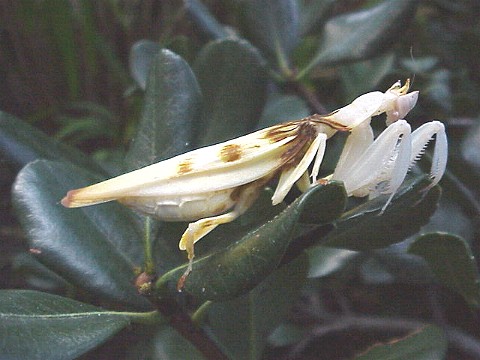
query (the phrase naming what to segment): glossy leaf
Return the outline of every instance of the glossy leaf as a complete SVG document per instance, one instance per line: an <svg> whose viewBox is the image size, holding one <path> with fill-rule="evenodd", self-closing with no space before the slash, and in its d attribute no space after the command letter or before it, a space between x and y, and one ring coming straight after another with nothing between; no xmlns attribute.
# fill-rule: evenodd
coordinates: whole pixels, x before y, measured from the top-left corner
<svg viewBox="0 0 480 360"><path fill-rule="evenodd" d="M445 359L448 343L445 335L443 331L437 327L433 326L427 326L401 339L396 340L384 345L376 345L361 355L355 358L355 360L402 360L406 359L413 360L418 360Z"/></svg>
<svg viewBox="0 0 480 360"><path fill-rule="evenodd" d="M104 171L100 166L85 155L76 149L68 146L50 137L23 121L13 116L0 111L0 151L4 153L7 158L14 162L19 169L30 162L40 158L54 160L71 162L75 164L99 173L104 173Z"/></svg>
<svg viewBox="0 0 480 360"><path fill-rule="evenodd" d="M302 4L300 14L300 34L305 35L310 32L317 29L324 20L328 14L335 2L335 0L326 0L310 1L299 1L304 4Z"/></svg>
<svg viewBox="0 0 480 360"><path fill-rule="evenodd" d="M247 18L249 29L253 36L255 45L262 49L266 55L276 60L279 67L288 70L290 63L289 57L292 50L298 45L299 39L299 11L297 1L293 0L251 0L247 2Z"/></svg>
<svg viewBox="0 0 480 360"><path fill-rule="evenodd" d="M393 70L395 62L395 55L392 53L370 60L345 65L341 67L341 72L342 84L346 94L346 98L348 102L352 101L360 94L366 93L378 87L381 81L387 74Z"/></svg>
<svg viewBox="0 0 480 360"><path fill-rule="evenodd" d="M362 280L366 283L372 285L380 285L400 283L403 284L422 285L432 284L434 277L427 265L420 257L409 255L406 251L410 239L403 243L397 244L383 249L375 250L373 254L367 258L361 263L360 273Z"/></svg>
<svg viewBox="0 0 480 360"><path fill-rule="evenodd" d="M446 112L451 113L453 106L453 96L450 83L452 82L451 76L451 72L449 70L441 69L431 73L428 86L424 89L423 93L427 98L433 102L438 106L444 109Z"/></svg>
<svg viewBox="0 0 480 360"><path fill-rule="evenodd" d="M303 211L299 220L301 223L308 224L322 225L330 223L339 218L341 214L345 211L347 200L347 195L342 182L336 181L330 181L328 185L322 186L317 190L319 201L310 203L307 208Z"/></svg>
<svg viewBox="0 0 480 360"><path fill-rule="evenodd" d="M247 42L242 40L227 39L213 42L203 48L196 61L194 67L203 95L204 108L201 121L196 124L197 139L194 143L199 146L225 141L250 132L254 128L265 100L266 74L263 60L256 49Z"/></svg>
<svg viewBox="0 0 480 360"><path fill-rule="evenodd" d="M385 0L376 6L351 13L340 15L329 20L325 25L321 40L321 46L309 65L301 71L300 77L306 74L315 66L323 66L345 62L362 60L377 55L389 49L407 31L408 23L413 17L415 8L418 2L414 0Z"/></svg>
<svg viewBox="0 0 480 360"><path fill-rule="evenodd" d="M299 295L306 277L307 265L307 257L303 255L292 262L275 271L249 293L243 296L230 301L212 304L209 310L209 323L215 335L232 359L261 359L268 337L279 324L283 321Z"/></svg>
<svg viewBox="0 0 480 360"><path fill-rule="evenodd" d="M205 357L196 349L194 345L184 338L174 329L168 325L162 324L154 327L150 326L141 328L136 331L137 338L128 347L126 356L121 359L130 360L148 359L175 360L183 359L194 360L205 360Z"/></svg>
<svg viewBox="0 0 480 360"><path fill-rule="evenodd" d="M30 253L20 253L13 260L13 265L15 272L20 273L31 288L42 291L61 293L68 287L73 288L65 280L42 264Z"/></svg>
<svg viewBox="0 0 480 360"><path fill-rule="evenodd" d="M274 192L269 189L264 189L258 198L247 212L231 223L223 224L207 235L199 242L195 245L195 252L199 258L212 252L215 252L228 246L241 238L250 231L259 227L270 220L282 211L285 207L283 204L273 207L271 203L271 198ZM169 222L163 223L159 232L159 236L155 243L155 255L159 274L164 273L176 267L183 265L186 260L186 253L178 250L178 242L189 223L181 222Z"/></svg>
<svg viewBox="0 0 480 360"><path fill-rule="evenodd" d="M409 182L402 187L382 215L378 214L388 198L385 195L367 202L345 213L336 223L336 228L326 236L322 244L326 246L359 251L380 248L402 241L407 237L417 232L422 225L426 224L436 209L441 190L437 185L425 194L424 190L430 183L427 178L423 177Z"/></svg>
<svg viewBox="0 0 480 360"><path fill-rule="evenodd" d="M73 285L85 290L101 299L139 308L148 308L148 302L138 294L133 286L134 268L141 265L143 260L142 236L136 225L131 212L117 203L112 203L80 209L66 209L59 202L68 190L96 182L100 179L72 165L40 160L29 164L19 172L13 188L13 198L22 224L27 233L30 247L42 263Z"/></svg>
<svg viewBox="0 0 480 360"><path fill-rule="evenodd" d="M155 56L161 49L160 45L156 42L149 40L140 40L134 44L131 48L130 52L129 61L130 73L133 78L141 89L145 90L148 76L153 60Z"/></svg>
<svg viewBox="0 0 480 360"><path fill-rule="evenodd" d="M310 110L304 100L294 95L276 95L269 97L266 103L259 122L258 127L259 129L268 127L277 124L305 117L310 115Z"/></svg>
<svg viewBox="0 0 480 360"><path fill-rule="evenodd" d="M297 199L278 215L269 221L245 234L242 238L226 247L194 261L193 270L186 282L184 290L201 301L210 300L220 301L233 298L250 290L259 283L276 268L283 256L290 242L294 228L304 211L319 203L326 203L325 198L330 199L328 185L314 187ZM174 287L178 280L185 270L185 265L164 275L156 285L158 294L168 291L175 291ZM330 209L323 214L327 218L331 217L331 207L326 207ZM322 215L317 213L315 219L320 219ZM338 191L337 185L333 189L334 193ZM343 203L339 203L339 207L343 208Z"/></svg>
<svg viewBox="0 0 480 360"><path fill-rule="evenodd" d="M446 186L445 195L440 201L438 210L434 214L427 225L422 228L422 233L437 232L443 232L455 234L466 239L474 239L476 235L475 230L475 218L465 210L460 201L452 201L455 196L450 193L450 188ZM472 171L469 175L473 175ZM451 220L455 218L455 222Z"/></svg>
<svg viewBox="0 0 480 360"><path fill-rule="evenodd" d="M88 141L97 141L100 139L109 139L115 141L117 126L118 128L116 117L110 110L100 105L86 101L87 102L77 102L68 107L68 111L79 114L77 116L61 115L56 118L59 128L55 134L55 138L65 141L72 145L84 143Z"/></svg>
<svg viewBox="0 0 480 360"><path fill-rule="evenodd" d="M293 345L304 339L305 336L308 336L308 330L300 326L288 323L278 326L272 333L268 338L269 343L276 347L284 346Z"/></svg>
<svg viewBox="0 0 480 360"><path fill-rule="evenodd" d="M126 158L127 165L130 171L182 153L191 149L193 138L193 130L196 125L196 118L200 113L201 94L195 77L189 66L182 58L168 50L163 49L153 59L150 68L145 98L144 112L137 132Z"/></svg>
<svg viewBox="0 0 480 360"><path fill-rule="evenodd" d="M474 257L471 250L465 240L455 235L437 232L439 233L431 233L420 236L409 248L409 253L423 257L438 279L446 286L462 295L469 304L478 306L480 303L480 280Z"/></svg>
<svg viewBox="0 0 480 360"><path fill-rule="evenodd" d="M50 294L25 290L1 290L0 295L0 349L1 357L5 359L33 359L43 359L56 360L74 359L82 354L104 342L130 323L130 318L124 314L106 311L102 309L73 300Z"/></svg>
<svg viewBox="0 0 480 360"><path fill-rule="evenodd" d="M230 37L231 35L222 24L220 24L210 12L206 6L199 0L184 0L185 9L190 16L193 21L199 28L202 32L208 36L213 39L220 39Z"/></svg>
<svg viewBox="0 0 480 360"><path fill-rule="evenodd" d="M350 250L338 249L321 246L315 246L306 250L309 261L309 271L308 275L310 278L314 278L327 276L341 269L357 256L359 253Z"/></svg>
<svg viewBox="0 0 480 360"><path fill-rule="evenodd" d="M461 153L463 158L468 165L480 176L480 158L478 155L478 150L480 147L480 126L476 126L469 130L465 138L461 144Z"/></svg>
<svg viewBox="0 0 480 360"><path fill-rule="evenodd" d="M431 56L423 56L425 57L404 58L399 61L403 68L413 74L428 74L432 72L439 61L437 57Z"/></svg>

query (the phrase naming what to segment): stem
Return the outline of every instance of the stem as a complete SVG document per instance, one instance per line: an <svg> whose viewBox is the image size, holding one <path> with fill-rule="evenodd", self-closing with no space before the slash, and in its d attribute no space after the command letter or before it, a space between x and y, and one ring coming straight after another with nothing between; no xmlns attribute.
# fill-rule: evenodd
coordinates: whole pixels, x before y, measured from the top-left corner
<svg viewBox="0 0 480 360"><path fill-rule="evenodd" d="M474 219L479 222L480 216L480 203L476 199L476 195L451 171L447 169L444 176L452 185L452 186L466 203L469 205L471 211L474 212Z"/></svg>
<svg viewBox="0 0 480 360"><path fill-rule="evenodd" d="M181 335L195 346L207 359L222 360L229 360L227 356L222 352L218 346L201 327L196 326L191 317L186 313L183 310L174 300L170 300L165 298L166 299L153 299L160 313L168 319L170 325Z"/></svg>
<svg viewBox="0 0 480 360"><path fill-rule="evenodd" d="M280 70L284 78L291 78L293 75L294 71L290 68L290 64L287 56L281 48L281 47L276 40L276 48L277 60L279 67Z"/></svg>
<svg viewBox="0 0 480 360"><path fill-rule="evenodd" d="M145 272L149 275L154 275L155 271L155 265L152 252L151 230L152 226L152 221L151 217L147 216L145 217L144 238L144 258L145 258L144 262Z"/></svg>
<svg viewBox="0 0 480 360"><path fill-rule="evenodd" d="M192 321L198 326L203 322L206 316L206 313L208 309L213 302L211 301L206 301L198 308L192 316Z"/></svg>
<svg viewBox="0 0 480 360"><path fill-rule="evenodd" d="M124 315L128 315L132 320L135 323L146 325L153 325L165 322L165 318L157 311L150 311L152 312L140 313L134 313L124 312L120 314Z"/></svg>
<svg viewBox="0 0 480 360"><path fill-rule="evenodd" d="M314 92L306 86L298 81L294 81L293 84L295 87L302 95L307 101L308 103L316 113L320 114L324 114L328 113L327 109L319 102Z"/></svg>

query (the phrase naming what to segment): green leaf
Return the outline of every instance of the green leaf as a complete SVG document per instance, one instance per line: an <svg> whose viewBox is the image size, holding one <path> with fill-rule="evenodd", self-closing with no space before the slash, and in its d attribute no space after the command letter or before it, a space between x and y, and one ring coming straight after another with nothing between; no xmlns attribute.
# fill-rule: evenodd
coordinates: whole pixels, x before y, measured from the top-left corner
<svg viewBox="0 0 480 360"><path fill-rule="evenodd" d="M84 154L77 150L51 138L39 130L17 118L4 112L0 112L0 151L4 153L6 157L12 160L19 168L30 162L40 158L70 162L95 172L102 173L106 172L100 166Z"/></svg>
<svg viewBox="0 0 480 360"><path fill-rule="evenodd" d="M341 269L353 259L357 257L358 253L350 250L338 249L321 246L317 246L307 249L308 261L310 265L308 277L314 278L327 276Z"/></svg>
<svg viewBox="0 0 480 360"><path fill-rule="evenodd" d="M330 181L327 185L321 186L317 191L318 193L317 197L322 201L310 202L307 208L302 213L299 221L304 224L309 224L322 225L330 223L337 219L345 210L347 199L347 195L342 182L336 181Z"/></svg>
<svg viewBox="0 0 480 360"><path fill-rule="evenodd" d="M435 360L445 359L448 343L443 331L435 326L427 326L414 333L385 345L376 345L363 354L355 358L355 360L402 360L406 359L413 360L426 360L437 359Z"/></svg>
<svg viewBox="0 0 480 360"><path fill-rule="evenodd" d="M435 71L430 75L429 84L423 89L422 93L438 106L442 108L447 112L451 113L453 106L453 97L450 82L451 84L451 80L452 74L449 70L443 69Z"/></svg>
<svg viewBox="0 0 480 360"><path fill-rule="evenodd" d="M121 359L129 360L150 359L173 360L185 359L192 360L205 360L205 357L199 352L195 346L183 337L174 329L168 325L161 325L154 327L144 327L140 329L136 329L136 334L138 337L135 341L129 344L126 356Z"/></svg>
<svg viewBox="0 0 480 360"><path fill-rule="evenodd" d="M408 252L423 257L438 279L446 286L462 295L469 304L478 306L480 303L480 280L474 257L470 248L464 239L455 235L437 232L423 235L416 239L409 247Z"/></svg>
<svg viewBox="0 0 480 360"><path fill-rule="evenodd" d="M258 227L244 234L241 239L209 255L196 258L193 265L193 270L186 282L184 290L201 301L210 300L219 301L233 298L252 289L277 267L285 252L290 242L295 226L302 214L319 203L327 204L332 198L327 186L315 186L297 199L278 215L271 220ZM185 270L185 265L169 272L159 279L156 285L158 295L168 291L175 292L174 286ZM328 218L332 216L330 211L326 211L323 217ZM338 184L333 184L334 192L338 192ZM318 212L315 217L317 220L323 218ZM345 202L340 202L337 206L343 208ZM335 195L332 199L339 199ZM326 206L327 210L332 206ZM231 239L230 235L227 239Z"/></svg>
<svg viewBox="0 0 480 360"><path fill-rule="evenodd" d="M346 65L341 67L341 73L342 85L345 90L346 98L347 102L351 102L360 94L366 93L378 86L381 81L388 73L392 71L395 63L395 56L392 52L388 54L374 59Z"/></svg>
<svg viewBox="0 0 480 360"><path fill-rule="evenodd" d="M360 268L360 274L363 282L372 285L403 284L410 284L416 286L422 286L434 283L434 276L425 262L419 257L410 255L405 251L408 247L408 240L403 243L382 249L376 250L361 263Z"/></svg>
<svg viewBox="0 0 480 360"><path fill-rule="evenodd" d="M9 359L43 359L56 360L74 359L82 354L104 342L130 323L129 317L122 313L110 312L103 309L58 296L34 291L22 290L1 290L0 295L0 350L2 358Z"/></svg>
<svg viewBox="0 0 480 360"><path fill-rule="evenodd" d="M127 165L130 171L179 154L191 149L193 138L193 130L196 118L200 111L201 94L195 77L189 66L182 58L168 50L162 49L154 58L151 65L146 89L144 110L141 122L126 158Z"/></svg>
<svg viewBox="0 0 480 360"><path fill-rule="evenodd" d="M258 128L264 128L288 121L302 118L310 115L310 110L304 100L294 95L283 95L277 94L269 97L266 103L259 122Z"/></svg>
<svg viewBox="0 0 480 360"><path fill-rule="evenodd" d="M267 342L268 337L273 331L285 318L300 293L306 277L307 265L307 260L304 254L292 262L275 271L250 292L246 295L227 302L215 303L210 306L209 313L209 323L214 334L232 359L260 359Z"/></svg>
<svg viewBox="0 0 480 360"><path fill-rule="evenodd" d="M410 181L399 190L393 200L388 206L382 215L379 214L388 197L384 196L379 197L365 203L345 213L336 223L336 228L328 234L321 244L325 246L360 251L386 247L392 244L403 241L407 237L417 232L422 225L426 224L436 209L441 192L439 187L435 186L425 194L424 190L430 183L426 176Z"/></svg>
<svg viewBox="0 0 480 360"><path fill-rule="evenodd" d="M317 53L309 64L300 73L297 77L301 77L317 66L325 66L337 63L361 60L378 55L387 50L399 39L403 36L408 26L408 21L412 19L418 1L412 0L385 0L376 6L356 12L342 15L330 19L325 25L321 40L321 45Z"/></svg>
<svg viewBox="0 0 480 360"><path fill-rule="evenodd" d="M188 13L192 19L204 34L214 39L220 39L230 37L231 35L224 26L217 21L214 16L210 13L208 9L201 1L197 0L184 0L185 9Z"/></svg>
<svg viewBox="0 0 480 360"><path fill-rule="evenodd" d="M147 301L139 295L133 285L135 267L141 264L143 259L142 236L137 227L131 212L117 203L112 203L79 209L68 209L61 206L59 202L68 190L81 187L101 180L72 165L42 160L31 163L21 170L13 186L13 199L21 222L27 234L30 248L34 249L38 259L45 265L73 285L82 288L100 299L143 309L149 306Z"/></svg>
<svg viewBox="0 0 480 360"><path fill-rule="evenodd" d="M84 116L74 117L63 116L58 118L61 122L59 126L60 127L55 136L57 138L61 140L67 141L71 144L78 144L89 140L98 141L99 138L112 139L115 135L115 131L112 132L113 124L110 118L102 118L100 114L96 113L92 113L90 114L85 114Z"/></svg>
<svg viewBox="0 0 480 360"><path fill-rule="evenodd" d="M65 281L65 280L42 264L30 253L19 253L13 260L12 264L15 272L21 274L31 289L32 288L38 290L59 293L72 286Z"/></svg>
<svg viewBox="0 0 480 360"><path fill-rule="evenodd" d="M233 222L222 225L207 235L196 245L195 249L198 259L205 254L217 251L230 245L235 241L242 238L245 234L270 220L285 208L283 204L273 207L271 201L273 193L270 189L264 189L258 198L246 213L241 216ZM189 224L182 222L167 222L162 224L158 237L155 243L155 256L157 264L158 273L164 273L185 263L186 259L186 253L179 251L178 242Z"/></svg>
<svg viewBox="0 0 480 360"><path fill-rule="evenodd" d="M312 1L304 0L299 3L303 3L301 7L300 16L300 34L305 35L317 29L321 24L324 20L327 15L334 4L336 0L322 0Z"/></svg>
<svg viewBox="0 0 480 360"><path fill-rule="evenodd" d="M478 150L480 147L480 126L478 125L470 129L465 137L462 142L460 148L462 157L465 161L480 178L480 158L478 155ZM474 181L471 182L474 183Z"/></svg>
<svg viewBox="0 0 480 360"><path fill-rule="evenodd" d="M413 74L428 74L432 72L439 61L438 57L430 56L425 56L421 57L409 58L404 58L400 60L400 64L404 69Z"/></svg>
<svg viewBox="0 0 480 360"><path fill-rule="evenodd" d="M275 347L279 347L293 345L298 343L308 335L308 329L303 327L300 325L295 325L288 323L279 326L273 331L268 340L270 344Z"/></svg>
<svg viewBox="0 0 480 360"><path fill-rule="evenodd" d="M252 34L256 45L263 50L266 55L276 60L279 67L287 71L290 66L290 54L299 42L299 11L297 1L293 0L251 0L247 2L247 10L246 17L249 29Z"/></svg>
<svg viewBox="0 0 480 360"><path fill-rule="evenodd" d="M195 143L198 147L224 141L246 134L252 130L257 122L265 101L265 92L267 79L263 60L256 49L247 42L240 40L227 39L213 42L205 46L200 53L194 66L194 70L202 90L204 102L204 110L202 116L202 121L196 124L197 138Z"/></svg>
<svg viewBox="0 0 480 360"><path fill-rule="evenodd" d="M133 44L130 50L129 61L130 73L133 78L141 89L145 90L148 76L151 66L156 54L160 51L161 47L158 43L150 40L140 40Z"/></svg>

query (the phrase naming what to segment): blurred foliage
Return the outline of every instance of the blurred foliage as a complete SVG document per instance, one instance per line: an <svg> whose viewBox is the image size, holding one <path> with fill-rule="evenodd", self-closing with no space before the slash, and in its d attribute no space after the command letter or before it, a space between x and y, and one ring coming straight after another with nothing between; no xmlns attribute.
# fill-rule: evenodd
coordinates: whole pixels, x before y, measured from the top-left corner
<svg viewBox="0 0 480 360"><path fill-rule="evenodd" d="M476 359L480 351L478 305L480 300L478 268L480 216L480 23L480 4L475 0L226 0L103 1L83 0L7 0L0 3L0 187L1 289L0 299L0 357L19 359L141 359L218 358L218 350L233 359L391 359ZM424 194L421 169L428 167L428 156L420 162L383 216L376 215L386 199L346 201L341 185L319 186L276 207L271 207L269 189L243 217L214 231L199 244L194 270L183 294L173 288L186 263L176 244L186 224L147 222L143 218L115 203L78 210L64 210L58 203L65 191L205 145L225 140L273 124L339 108L364 92L387 89L395 80L410 78L421 99L407 118L414 128L431 119L440 119L448 127L449 165L441 185ZM153 243L158 280L153 282L153 295L142 297L132 285L142 268L144 237ZM345 137L331 138L322 170L327 174L333 170ZM372 121L376 133L383 129L382 121Z"/></svg>

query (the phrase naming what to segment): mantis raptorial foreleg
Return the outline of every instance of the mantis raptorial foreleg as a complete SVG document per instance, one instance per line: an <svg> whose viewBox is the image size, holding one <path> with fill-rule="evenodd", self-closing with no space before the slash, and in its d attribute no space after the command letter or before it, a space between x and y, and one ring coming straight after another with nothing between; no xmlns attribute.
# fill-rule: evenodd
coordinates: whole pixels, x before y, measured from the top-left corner
<svg viewBox="0 0 480 360"><path fill-rule="evenodd" d="M358 161L359 155L364 153L369 146L373 143L374 137L372 129L369 122L368 122L353 129L347 138L343 149L332 177L335 179L341 179L346 177L351 171L353 165Z"/></svg>
<svg viewBox="0 0 480 360"><path fill-rule="evenodd" d="M411 133L410 126L405 120L399 120L391 125L379 135L377 139L361 152L356 152L356 161L353 160L354 156L348 156L343 163L339 165L331 179L343 181L348 195L356 196L377 195L384 193L390 193L393 195L401 184L406 175L410 164L411 146ZM354 132L349 136L353 138L352 143L356 142L356 137L364 137L366 130L362 132ZM391 199L389 199L384 207L386 207Z"/></svg>
<svg viewBox="0 0 480 360"><path fill-rule="evenodd" d="M448 155L448 144L444 125L438 121L432 121L421 126L412 133L412 152L410 162L411 167L423 154L428 144L433 138L435 135L435 142L431 168L430 171L432 182L428 189L437 184L442 177L445 171Z"/></svg>
<svg viewBox="0 0 480 360"><path fill-rule="evenodd" d="M373 198L381 194L391 194L383 208L382 213L386 208L403 181L409 169L423 154L428 143L435 137L435 145L430 174L432 182L429 188L435 185L442 178L446 165L448 148L444 125L437 121L426 123L412 133L409 124L404 120L398 120L381 133L375 141L371 142L371 131L370 126L356 128L351 132L334 173L329 179L344 181L347 193L354 196L364 196L368 195Z"/></svg>

